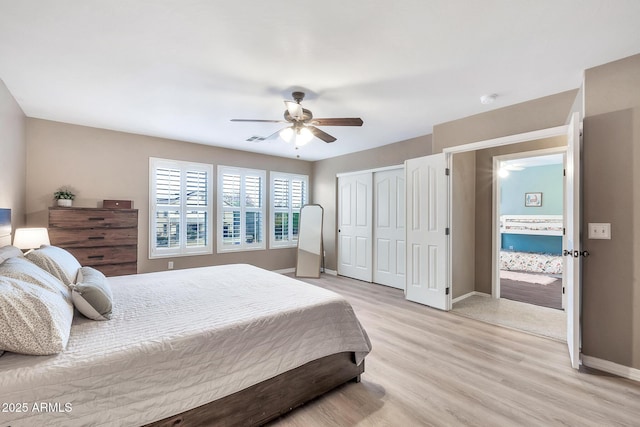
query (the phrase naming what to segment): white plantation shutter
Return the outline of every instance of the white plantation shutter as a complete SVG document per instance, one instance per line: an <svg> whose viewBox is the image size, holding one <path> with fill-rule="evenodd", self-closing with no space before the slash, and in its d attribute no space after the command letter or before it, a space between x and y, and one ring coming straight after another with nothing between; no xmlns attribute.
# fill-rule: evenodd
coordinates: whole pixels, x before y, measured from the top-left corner
<svg viewBox="0 0 640 427"><path fill-rule="evenodd" d="M219 183L218 222L218 252L258 249L265 249L264 238L264 191L265 171L254 170L222 166L218 166Z"/></svg>
<svg viewBox="0 0 640 427"><path fill-rule="evenodd" d="M293 209L301 209L304 204L306 204L307 195L306 184L306 180L296 179L292 179L292 200L291 204Z"/></svg>
<svg viewBox="0 0 640 427"><path fill-rule="evenodd" d="M271 172L272 222L270 242L270 247L276 248L281 247L292 247L297 245L297 241L300 210L303 205L307 203L308 181L308 177L303 175L297 175L275 172Z"/></svg>
<svg viewBox="0 0 640 427"><path fill-rule="evenodd" d="M274 178L272 187L273 201L273 208L289 208L289 180L282 178Z"/></svg>
<svg viewBox="0 0 640 427"><path fill-rule="evenodd" d="M225 207L240 207L240 190L241 176L233 174L222 174L222 185L223 203Z"/></svg>
<svg viewBox="0 0 640 427"><path fill-rule="evenodd" d="M150 158L150 258L181 256L212 253L212 226L211 179L214 170L210 165L154 158Z"/></svg>
<svg viewBox="0 0 640 427"><path fill-rule="evenodd" d="M180 199L180 169L160 168L160 167L156 169L156 204L168 206L172 205L179 205Z"/></svg>

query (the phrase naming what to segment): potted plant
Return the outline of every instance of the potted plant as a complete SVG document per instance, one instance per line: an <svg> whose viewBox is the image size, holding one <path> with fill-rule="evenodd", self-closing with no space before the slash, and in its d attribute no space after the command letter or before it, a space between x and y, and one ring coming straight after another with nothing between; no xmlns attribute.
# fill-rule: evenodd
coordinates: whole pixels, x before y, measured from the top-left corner
<svg viewBox="0 0 640 427"><path fill-rule="evenodd" d="M54 197L57 201L58 206L67 207L71 207L73 202L75 195L69 188L63 187L54 192Z"/></svg>

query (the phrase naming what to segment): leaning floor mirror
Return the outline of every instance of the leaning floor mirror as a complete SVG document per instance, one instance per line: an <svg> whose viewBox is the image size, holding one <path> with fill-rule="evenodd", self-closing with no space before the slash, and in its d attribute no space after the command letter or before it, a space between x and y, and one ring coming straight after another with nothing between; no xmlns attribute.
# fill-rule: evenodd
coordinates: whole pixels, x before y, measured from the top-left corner
<svg viewBox="0 0 640 427"><path fill-rule="evenodd" d="M298 237L298 244L295 276L300 277L319 278L322 263L323 251L322 237L323 209L320 205L314 204L303 205L300 213Z"/></svg>

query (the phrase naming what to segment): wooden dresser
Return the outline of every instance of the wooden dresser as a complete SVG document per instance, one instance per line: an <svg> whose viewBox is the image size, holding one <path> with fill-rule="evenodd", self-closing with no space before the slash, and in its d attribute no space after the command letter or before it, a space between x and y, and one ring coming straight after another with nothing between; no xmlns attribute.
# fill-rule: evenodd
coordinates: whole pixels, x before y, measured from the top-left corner
<svg viewBox="0 0 640 427"><path fill-rule="evenodd" d="M51 244L66 249L76 257L81 265L93 267L101 271L107 276L137 274L138 209L69 208L49 207L49 232Z"/></svg>

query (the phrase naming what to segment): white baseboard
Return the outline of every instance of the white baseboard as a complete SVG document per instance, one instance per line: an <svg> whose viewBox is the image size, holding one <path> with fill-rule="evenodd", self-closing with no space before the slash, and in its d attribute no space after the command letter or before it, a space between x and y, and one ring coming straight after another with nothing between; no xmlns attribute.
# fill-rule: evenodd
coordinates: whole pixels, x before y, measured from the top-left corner
<svg viewBox="0 0 640 427"><path fill-rule="evenodd" d="M491 297L491 295L486 293L475 291L473 291L466 294L460 296L452 300L452 303L456 303L470 297L475 295L485 297Z"/></svg>
<svg viewBox="0 0 640 427"><path fill-rule="evenodd" d="M638 369L622 365L609 361L590 356L581 355L583 365L622 377L636 381L640 381L640 370Z"/></svg>
<svg viewBox="0 0 640 427"><path fill-rule="evenodd" d="M337 271L324 268L324 273L335 276L337 276Z"/></svg>

